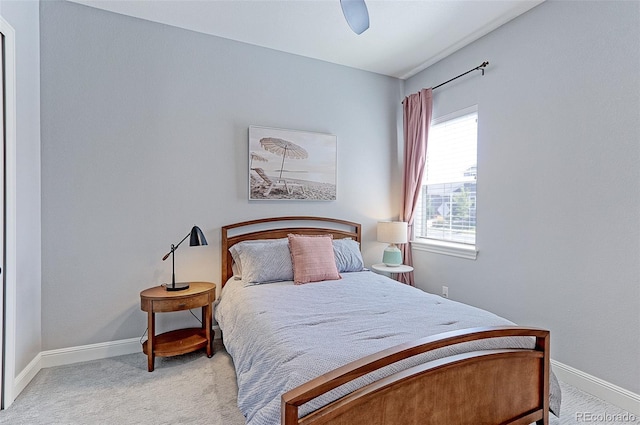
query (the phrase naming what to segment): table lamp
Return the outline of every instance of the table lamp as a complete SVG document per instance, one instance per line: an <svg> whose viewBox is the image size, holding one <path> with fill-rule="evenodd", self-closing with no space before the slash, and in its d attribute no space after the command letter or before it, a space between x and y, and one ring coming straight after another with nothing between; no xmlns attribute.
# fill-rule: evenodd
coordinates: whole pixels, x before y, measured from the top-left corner
<svg viewBox="0 0 640 425"><path fill-rule="evenodd" d="M198 226L194 226L188 234L176 245L172 244L170 252L165 255L162 259L163 261L167 259L172 254L172 281L170 285L168 283L165 287L167 291L176 291L185 290L189 288L189 283L180 283L176 284L175 279L175 256L174 252L187 237L190 237L190 246L198 246L207 245L206 239L202 231Z"/></svg>
<svg viewBox="0 0 640 425"><path fill-rule="evenodd" d="M403 244L408 242L407 231L407 222L390 222L378 222L377 227L377 241L387 243L390 245L384 250L382 262L386 265L392 267L401 265L403 262L401 251L396 244Z"/></svg>

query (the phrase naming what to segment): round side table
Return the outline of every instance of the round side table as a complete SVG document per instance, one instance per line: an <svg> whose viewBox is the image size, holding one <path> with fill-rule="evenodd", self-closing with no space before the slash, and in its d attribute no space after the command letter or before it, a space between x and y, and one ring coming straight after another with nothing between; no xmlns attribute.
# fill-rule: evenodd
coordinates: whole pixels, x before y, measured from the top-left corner
<svg viewBox="0 0 640 425"><path fill-rule="evenodd" d="M212 317L212 303L214 302L216 285L208 282L190 282L190 288L180 291L167 291L164 286L158 286L147 289L140 293L141 303L141 310L148 313L148 338L142 345L143 351L148 357L148 371L153 372L155 356L172 356L191 352L205 347L208 357L213 356ZM193 309L201 306L202 312L202 327L173 330L159 335L155 335L155 312L170 312Z"/></svg>
<svg viewBox="0 0 640 425"><path fill-rule="evenodd" d="M407 273L412 271L415 269L411 266L405 265L404 264L396 266L388 266L383 263L379 263L371 266L371 267L375 272L382 273L396 274Z"/></svg>

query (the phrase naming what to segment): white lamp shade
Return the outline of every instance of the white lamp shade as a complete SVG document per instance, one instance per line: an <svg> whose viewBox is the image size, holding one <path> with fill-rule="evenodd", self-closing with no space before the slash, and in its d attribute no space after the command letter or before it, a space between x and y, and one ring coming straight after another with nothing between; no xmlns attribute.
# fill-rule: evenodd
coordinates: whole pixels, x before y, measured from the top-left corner
<svg viewBox="0 0 640 425"><path fill-rule="evenodd" d="M377 241L386 243L395 244L403 244L408 242L407 231L408 227L406 222L378 222L377 227Z"/></svg>

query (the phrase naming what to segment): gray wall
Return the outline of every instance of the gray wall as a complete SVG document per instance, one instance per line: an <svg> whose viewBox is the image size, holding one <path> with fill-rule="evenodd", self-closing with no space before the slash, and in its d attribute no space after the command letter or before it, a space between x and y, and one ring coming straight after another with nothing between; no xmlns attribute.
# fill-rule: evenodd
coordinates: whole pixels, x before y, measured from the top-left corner
<svg viewBox="0 0 640 425"><path fill-rule="evenodd" d="M523 324L550 328L553 359L640 394L640 192L640 2L546 2L405 82L406 95L439 83L488 59L490 64L484 77L476 73L434 91L434 118L475 104L479 105L477 245L479 253L475 261L415 251L416 282L427 291L439 293L442 285L448 285L450 298L485 308Z"/></svg>
<svg viewBox="0 0 640 425"><path fill-rule="evenodd" d="M71 3L51 1L41 2L42 152L42 320L43 350L47 350L140 336L146 328L146 317L139 307L139 291L170 279L171 263L160 258L196 224L204 230L210 246L199 248L179 247L176 257L176 280L204 280L220 282L220 226L243 220L278 215L315 215L337 217L361 222L364 227L364 255L368 265L378 259L385 247L375 242L375 221L395 217L399 210L389 205L389 192L400 185L397 149L396 114L402 95L400 80L115 14ZM248 202L248 129L249 124L330 133L338 136L338 200L334 202ZM187 312L159 315L160 328L194 322Z"/></svg>
<svg viewBox="0 0 640 425"><path fill-rule="evenodd" d="M39 26L39 9L38 2L22 2L1 0L0 5L0 13L15 31L16 67L16 194L16 271L16 308L15 347L7 347L15 352L15 373L20 373L41 350L41 295L40 291L41 269L41 208L40 185L40 83Z"/></svg>
<svg viewBox="0 0 640 425"><path fill-rule="evenodd" d="M203 228L211 244L204 248L181 248L176 255L177 280L219 280L219 226L241 220L283 214L312 214L341 217L364 223L366 263L376 262L383 247L375 242L375 221L398 214L400 181L397 112L402 83L393 79L104 12L75 4L44 1L41 5L42 117L42 329L44 350L140 336L147 324L139 306L138 291L167 279L171 268L159 259L195 223ZM479 105L478 260L472 261L415 251L416 279L421 288L438 293L445 283L452 298L491 310L519 323L552 329L553 358L639 394L639 383L640 231L639 166L640 102L638 91L640 4L633 2L547 2L407 81L404 95L436 84L487 59L491 64L485 77L469 76L435 92L435 117L475 104ZM252 124L338 134L339 166L339 201L329 203L248 203L247 198L247 127ZM191 319L176 315L159 326L176 326Z"/></svg>

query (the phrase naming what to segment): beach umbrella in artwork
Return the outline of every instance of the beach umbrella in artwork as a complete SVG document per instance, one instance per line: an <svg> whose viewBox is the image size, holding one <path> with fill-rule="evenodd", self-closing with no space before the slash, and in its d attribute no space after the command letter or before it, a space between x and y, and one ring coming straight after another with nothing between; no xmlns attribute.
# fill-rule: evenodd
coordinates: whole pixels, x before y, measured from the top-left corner
<svg viewBox="0 0 640 425"><path fill-rule="evenodd" d="M269 138L262 138L260 141L261 146L267 151L277 155L282 155L282 162L279 179L282 179L282 172L284 168L284 164L285 158L300 159L304 159L308 158L308 154L306 150L300 146L292 142L287 141L283 139L267 137Z"/></svg>
<svg viewBox="0 0 640 425"><path fill-rule="evenodd" d="M262 162L268 162L268 159L267 159L260 155L254 152L251 152L250 155L250 169L253 169L252 164L254 160Z"/></svg>

